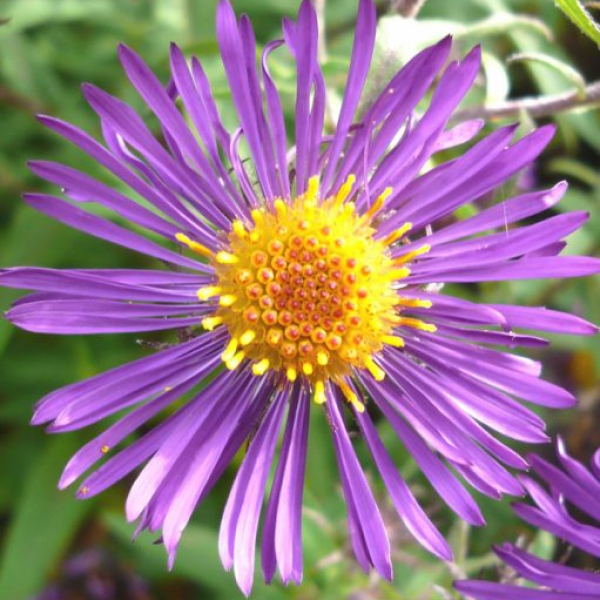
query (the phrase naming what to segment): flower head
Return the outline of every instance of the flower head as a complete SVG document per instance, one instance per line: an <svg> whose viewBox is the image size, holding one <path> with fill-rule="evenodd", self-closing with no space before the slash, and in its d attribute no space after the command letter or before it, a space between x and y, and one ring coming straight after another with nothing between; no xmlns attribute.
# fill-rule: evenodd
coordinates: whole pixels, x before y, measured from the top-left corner
<svg viewBox="0 0 600 600"><path fill-rule="evenodd" d="M561 465L555 466L536 456L530 457L533 470L546 485L548 490L530 477L521 477L522 482L535 506L522 503L515 504L514 509L516 514L534 527L547 531L595 557L600 559L600 450L595 453L589 469L568 455L560 439L557 454ZM507 543L494 550L499 558L516 572L517 576L534 584L535 588L484 581L457 581L455 587L469 597L479 600L594 600L600 597L600 574L594 573L544 560L511 544ZM567 501L590 517L591 523L585 524L570 515L566 507Z"/></svg>
<svg viewBox="0 0 600 600"><path fill-rule="evenodd" d="M519 327L587 336L597 328L577 317L542 308L476 304L442 293L443 283L579 276L599 271L598 260L559 255L565 237L586 221L585 213L567 213L517 228L512 224L550 209L563 195L566 185L509 198L462 221L448 219L456 209L489 193L530 164L552 138L552 127L544 127L513 143L515 126L503 127L474 144L458 158L426 170L427 162L442 149L470 141L483 125L473 120L448 128L450 116L474 82L481 61L478 48L445 68L451 44L447 38L416 56L391 81L359 118L357 111L373 51L376 17L372 0L361 0L348 82L334 133L324 135L325 82L317 60L317 22L311 3L303 1L296 22L284 19L282 39L266 45L258 70L254 34L248 17L237 20L228 1L218 4L217 37L240 127L231 133L223 125L200 61L187 62L177 45L170 50L172 80L164 86L134 51L121 46L119 54L127 76L161 125L160 142L130 106L89 84L83 95L100 118L105 145L74 126L47 116L39 119L88 154L132 191L130 196L70 167L38 160L30 164L35 173L60 187L64 198L29 193L25 200L34 208L87 233L140 252L178 270L53 270L31 267L2 270L1 285L37 290L9 310L8 318L22 328L37 332L76 334L192 329L188 341L49 394L38 403L33 421L57 432L76 430L129 408L129 412L81 449L68 463L59 485L68 487L104 458L103 464L80 484L78 497L92 497L144 464L127 498L127 518L139 521L139 529L160 530L171 562L190 516L247 439L252 439L225 507L218 549L226 569L233 566L240 588L249 594L253 579L258 522L280 433L283 437L266 509L262 538L262 569L269 582L278 568L285 583L302 579L301 512L310 410L323 411L330 426L345 499L353 548L362 567L392 577L389 537L344 423L353 413L397 511L417 540L437 556L449 560L451 549L410 492L378 435L370 414L382 413L446 503L469 524L484 523L476 504L449 467L485 495L522 494L522 485L507 468L524 469L528 463L490 432L531 443L546 442L543 421L519 400L565 409L575 401L567 391L540 379L540 363L490 347L542 346L545 339L515 332ZM297 72L294 143L289 149L280 96L268 67L270 54L284 45L295 59ZM189 399L128 446L116 449L127 436L188 393ZM99 203L148 233L133 232L85 209ZM421 113L421 100L440 75L427 108Z"/></svg>

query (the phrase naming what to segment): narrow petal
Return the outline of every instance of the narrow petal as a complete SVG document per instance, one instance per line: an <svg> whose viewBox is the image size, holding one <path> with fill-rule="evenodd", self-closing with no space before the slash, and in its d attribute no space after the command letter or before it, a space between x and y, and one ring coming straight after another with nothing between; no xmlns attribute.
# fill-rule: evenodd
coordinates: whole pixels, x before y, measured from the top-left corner
<svg viewBox="0 0 600 600"><path fill-rule="evenodd" d="M373 424L366 412L355 411L355 415L367 442L372 455L376 463L399 516L409 530L422 545L435 555L444 560L452 560L452 552L448 544L419 505L408 487L398 472L389 455L385 449Z"/></svg>
<svg viewBox="0 0 600 600"><path fill-rule="evenodd" d="M98 216L88 213L53 196L42 194L27 194L23 197L29 205L50 217L88 234L136 251L166 262L172 264L193 269L202 272L208 272L208 267L204 264L166 249L142 237Z"/></svg>
<svg viewBox="0 0 600 600"><path fill-rule="evenodd" d="M409 428L399 415L395 412L376 386L366 381L362 381L393 428L432 485L446 504L468 523L478 526L483 525L485 521L477 505L438 457L434 454L417 434Z"/></svg>
<svg viewBox="0 0 600 600"><path fill-rule="evenodd" d="M325 405L330 421L332 434L340 468L348 479L349 487L346 491L351 493L356 512L357 522L363 533L364 539L373 565L379 574L390 581L392 577L392 568L389 541L382 518L360 465L353 449L335 397L330 397Z"/></svg>
<svg viewBox="0 0 600 600"><path fill-rule="evenodd" d="M352 52L346 87L339 116L331 146L328 150L330 158L326 167L322 183L324 189L328 189L349 131L351 123L357 108L370 66L375 40L376 24L377 20L375 4L371 0L360 0L359 5Z"/></svg>
<svg viewBox="0 0 600 600"><path fill-rule="evenodd" d="M298 585L302 582L303 563L302 550L302 502L308 438L310 403L309 395L306 389L296 385L290 403L290 409L280 456L267 508L263 530L261 554L263 570L267 583L272 580L277 564L284 584L292 581Z"/></svg>
<svg viewBox="0 0 600 600"><path fill-rule="evenodd" d="M251 590L254 574L256 539L259 518L265 491L265 487L273 460L274 451L290 389L286 389L274 398L272 405L264 420L237 476L243 491L241 504L232 522L228 524L225 518L227 511L226 505L224 519L224 528L231 527L235 529L235 537L233 551L233 563L236 580L244 593L248 596ZM246 468L250 476L246 479L244 468ZM235 482L231 494L236 495Z"/></svg>

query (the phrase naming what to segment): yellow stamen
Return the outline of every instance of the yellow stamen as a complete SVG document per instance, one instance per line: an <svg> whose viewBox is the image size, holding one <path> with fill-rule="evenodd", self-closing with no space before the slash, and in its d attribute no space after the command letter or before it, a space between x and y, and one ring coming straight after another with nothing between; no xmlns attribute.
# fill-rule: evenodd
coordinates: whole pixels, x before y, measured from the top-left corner
<svg viewBox="0 0 600 600"><path fill-rule="evenodd" d="M409 276L411 272L409 268L405 267L402 268L394 269L389 272L389 274L390 278L394 280L401 279L405 278Z"/></svg>
<svg viewBox="0 0 600 600"><path fill-rule="evenodd" d="M379 381L386 375L378 363L378 354L387 346L402 347L401 331L395 332L395 327L402 324L405 304L395 283L411 274L406 266L394 263L392 252L377 235L369 221L385 210L385 202L391 191L387 188L362 216L350 198L356 178L351 174L337 192L321 198L318 177L311 177L304 192L291 199L274 198L263 206L252 211L252 220L233 222L227 241L210 259L216 274L215 282L198 290L198 298L206 300L215 296L216 311L202 320L203 327L210 330L223 324L232 338L221 357L227 368L233 369L246 360L256 375L264 375L269 371L278 372L292 382L299 378L313 390L326 389L329 382L347 381L346 395L357 411L364 409L360 396L347 379L355 372L370 371ZM398 236L408 229L408 225L394 233Z"/></svg>
<svg viewBox="0 0 600 600"><path fill-rule="evenodd" d="M341 206L350 194L356 179L355 175L349 174L347 178L343 185L339 189L335 197L335 206Z"/></svg>
<svg viewBox="0 0 600 600"><path fill-rule="evenodd" d="M411 230L413 225L411 222L407 222L398 229L393 232L386 237L383 241L384 245L388 246L392 244L404 236L407 232Z"/></svg>
<svg viewBox="0 0 600 600"><path fill-rule="evenodd" d="M369 371L378 382L382 381L385 377L385 373L377 363L369 356L365 361L365 365Z"/></svg>
<svg viewBox="0 0 600 600"><path fill-rule="evenodd" d="M220 306L227 307L229 307L236 303L238 299L235 295L229 294L228 295L224 295L220 297L219 302Z"/></svg>
<svg viewBox="0 0 600 600"><path fill-rule="evenodd" d="M246 346L252 343L256 337L256 332L253 330L249 329L244 332L240 337L240 342L242 346Z"/></svg>
<svg viewBox="0 0 600 600"><path fill-rule="evenodd" d="M314 396L314 400L316 404L324 404L326 401L326 397L324 388L324 384L322 380L317 380L315 384Z"/></svg>
<svg viewBox="0 0 600 600"><path fill-rule="evenodd" d="M110 449L108 445L103 445L101 448L101 453L105 454L108 453Z"/></svg>
<svg viewBox="0 0 600 600"><path fill-rule="evenodd" d="M370 208L365 212L364 216L370 221L376 213L380 211L383 206L386 199L390 196L392 192L392 188L388 187L380 194L376 200Z"/></svg>
<svg viewBox="0 0 600 600"><path fill-rule="evenodd" d="M245 353L242 349L241 351L237 352L234 356L225 363L227 368L230 370L235 370L240 364L244 358L245 357Z"/></svg>
<svg viewBox="0 0 600 600"><path fill-rule="evenodd" d="M199 243L192 240L186 235L182 233L178 233L174 236L179 242L187 246L191 250L208 258L212 257L213 253L205 246Z"/></svg>
<svg viewBox="0 0 600 600"><path fill-rule="evenodd" d="M382 342L389 345L399 348L404 347L405 343L403 339L401 337L389 335L386 335L382 337Z"/></svg>
<svg viewBox="0 0 600 600"><path fill-rule="evenodd" d="M281 218L282 217L286 214L287 209L285 203L282 199L278 198L274 200L274 206L278 216Z"/></svg>
<svg viewBox="0 0 600 600"><path fill-rule="evenodd" d="M237 219L233 221L232 225L232 229L235 234L241 239L245 238L247 234L247 232L243 223L238 219Z"/></svg>
<svg viewBox="0 0 600 600"><path fill-rule="evenodd" d="M319 176L313 176L309 178L308 184L308 188L304 196L305 200L314 201L317 197L319 186Z"/></svg>
<svg viewBox="0 0 600 600"><path fill-rule="evenodd" d="M222 361L225 362L229 361L235 354L237 350L239 343L237 338L231 338L230 342L229 342L221 356Z"/></svg>
<svg viewBox="0 0 600 600"><path fill-rule="evenodd" d="M219 251L216 256L216 261L221 264L234 264L239 262L239 258L233 254L225 251Z"/></svg>
<svg viewBox="0 0 600 600"><path fill-rule="evenodd" d="M252 366L252 370L254 374L258 376L262 376L266 372L269 367L270 363L269 359L265 358L260 361Z"/></svg>
<svg viewBox="0 0 600 600"><path fill-rule="evenodd" d="M302 370L304 374L308 376L312 375L314 369L312 364L308 362L304 362L302 365Z"/></svg>
<svg viewBox="0 0 600 600"><path fill-rule="evenodd" d="M338 384L343 394L347 401L355 407L357 411L361 413L364 412L365 408L364 404L358 399L358 397L350 387L345 381L338 382Z"/></svg>
<svg viewBox="0 0 600 600"><path fill-rule="evenodd" d="M424 308L430 308L434 304L430 300L426 300L409 298L399 298L398 303L402 305L407 307Z"/></svg>
<svg viewBox="0 0 600 600"><path fill-rule="evenodd" d="M353 214L355 212L356 208L355 202L349 202L344 205L343 210L343 214L349 216Z"/></svg>
<svg viewBox="0 0 600 600"><path fill-rule="evenodd" d="M210 298L215 296L220 295L222 290L220 286L205 286L207 287L200 288L197 292L197 297L202 301L206 301Z"/></svg>
<svg viewBox="0 0 600 600"><path fill-rule="evenodd" d="M317 354L317 361L320 366L325 366L329 363L329 358L328 354L324 351L319 351Z"/></svg>
<svg viewBox="0 0 600 600"><path fill-rule="evenodd" d="M437 331L437 327L433 324L426 323L418 319L412 318L401 317L400 324L406 326L414 328L420 330L428 332L433 332Z"/></svg>
<svg viewBox="0 0 600 600"><path fill-rule="evenodd" d="M425 254L431 250L431 245L426 244L413 251L409 252L394 259L393 263L396 265L401 265L406 263L418 256Z"/></svg>
<svg viewBox="0 0 600 600"><path fill-rule="evenodd" d="M208 331L213 331L215 328L223 323L223 317L213 316L215 317L207 317L202 319L201 323L204 329Z"/></svg>
<svg viewBox="0 0 600 600"><path fill-rule="evenodd" d="M252 209L251 214L252 218L257 226L263 225L264 221L264 216L263 212L259 209Z"/></svg>

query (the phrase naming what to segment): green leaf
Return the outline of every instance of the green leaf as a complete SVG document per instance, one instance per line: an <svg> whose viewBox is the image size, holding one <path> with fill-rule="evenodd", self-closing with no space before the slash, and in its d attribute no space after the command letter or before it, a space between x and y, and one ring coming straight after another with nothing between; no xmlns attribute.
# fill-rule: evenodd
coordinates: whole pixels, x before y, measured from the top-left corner
<svg viewBox="0 0 600 600"><path fill-rule="evenodd" d="M556 5L580 30L584 34L591 38L594 42L600 46L600 28L593 20L590 14L578 0L555 0Z"/></svg>
<svg viewBox="0 0 600 600"><path fill-rule="evenodd" d="M77 501L71 494L58 491L57 482L63 466L79 445L78 438L66 435L47 439L45 448L37 457L37 462L26 471L27 476L22 495L17 502L15 512L6 537L6 541L0 563L0 597L12 600L24 600L39 591L51 571L59 562L75 536L92 503Z"/></svg>

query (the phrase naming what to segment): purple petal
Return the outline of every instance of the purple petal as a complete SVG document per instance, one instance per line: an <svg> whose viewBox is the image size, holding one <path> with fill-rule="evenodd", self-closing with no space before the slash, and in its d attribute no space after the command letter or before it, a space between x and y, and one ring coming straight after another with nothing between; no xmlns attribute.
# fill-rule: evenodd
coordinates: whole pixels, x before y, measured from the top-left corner
<svg viewBox="0 0 600 600"><path fill-rule="evenodd" d="M266 45L263 51L261 62L263 80L269 120L275 151L275 167L277 172L280 188L280 193L283 198L290 198L290 190L286 155L287 143L285 124L281 102L276 86L271 76L268 66L268 58L271 52L283 44L282 40L277 40Z"/></svg>
<svg viewBox="0 0 600 600"><path fill-rule="evenodd" d="M197 303L196 289L209 282L206 277L193 274L180 274L138 270L134 272L127 270L60 270L32 267L20 267L0 270L0 286L23 289L30 289L59 294L66 299L73 296L100 299L145 302L168 302ZM176 284L177 285L186 281L190 282L189 289L165 289L158 286Z"/></svg>
<svg viewBox="0 0 600 600"><path fill-rule="evenodd" d="M478 600L594 600L597 596L593 594L564 593L556 593L549 590L539 590L512 585L485 581L457 581L453 584L457 590L466 596Z"/></svg>
<svg viewBox="0 0 600 600"><path fill-rule="evenodd" d="M94 111L116 131L119 135L142 155L170 188L201 209L205 217L211 220L218 226L226 228L229 221L210 197L211 190L197 172L175 160L154 137L141 118L130 106L100 89L90 84L84 84L83 88L84 96Z"/></svg>
<svg viewBox="0 0 600 600"><path fill-rule="evenodd" d="M593 573L588 573L582 570L543 560L510 544L493 549L499 558L512 568L522 577L540 585L564 592L573 592L579 594L600 594L600 575Z"/></svg>
<svg viewBox="0 0 600 600"><path fill-rule="evenodd" d="M567 391L553 384L539 379L535 376L522 372L516 376L506 367L496 363L488 362L488 352L495 352L489 349L470 347L466 345L423 332L420 332L420 339L417 343L407 339L406 347L412 353L427 360L429 354L445 359L456 367L480 380L531 402L552 408L564 408L572 406L576 403L575 398ZM495 353L496 358L500 358L500 353Z"/></svg>
<svg viewBox="0 0 600 600"><path fill-rule="evenodd" d="M187 471L181 480L176 493L166 513L163 525L163 538L165 547L169 555L170 564L173 564L176 550L183 531L204 490L210 482L210 477L218 466L220 458L232 437L239 423L245 418L249 403L258 397L259 388L247 389L245 395L241 395L238 390L231 393L235 400L227 412L216 411L210 420L210 427L206 427L204 435L199 438L200 444L190 453L186 455ZM262 378L258 385L273 386L268 378Z"/></svg>
<svg viewBox="0 0 600 600"><path fill-rule="evenodd" d="M221 527L227 538L232 531L234 535L233 552L233 563L236 580L245 595L249 596L252 587L254 572L256 538L260 513L265 491L265 487L273 459L273 455L290 389L285 389L274 398L270 409L260 427L233 485L225 510Z"/></svg>
<svg viewBox="0 0 600 600"><path fill-rule="evenodd" d="M218 4L216 29L220 52L234 102L253 157L260 183L266 198L273 199L272 181L274 166L270 139L262 109L262 100L258 86L255 61L256 56L251 26L245 18L238 28L235 14L229 2L224 0Z"/></svg>
<svg viewBox="0 0 600 600"><path fill-rule="evenodd" d="M328 150L330 158L325 170L322 183L323 189L328 189L349 131L361 95L371 62L375 40L377 18L375 4L370 0L360 0L359 5L352 52L347 80L347 84L342 103L331 146Z"/></svg>
<svg viewBox="0 0 600 600"><path fill-rule="evenodd" d="M159 81L142 59L134 51L123 45L119 45L119 56L128 77L148 106L157 116L163 126L181 147L185 154L191 157L202 176L203 185L209 194L211 199L229 217L232 203L230 195L225 191L183 118Z"/></svg>
<svg viewBox="0 0 600 600"><path fill-rule="evenodd" d="M290 580L299 585L302 580L303 567L302 546L302 502L308 437L310 406L310 398L306 388L294 389L280 456L265 517L262 538L262 563L265 580L270 583L274 575L276 565L278 565L282 580L286 585Z"/></svg>
<svg viewBox="0 0 600 600"><path fill-rule="evenodd" d="M433 148L433 153L452 148L467 142L474 138L481 130L485 126L485 121L478 119L463 122L442 133L436 142Z"/></svg>
<svg viewBox="0 0 600 600"><path fill-rule="evenodd" d="M497 265L493 265L479 268L473 267L468 269L436 273L434 280L440 283L462 283L492 281L523 280L551 278L578 277L593 275L600 273L600 259L588 257L569 256L545 258L523 258ZM408 284L432 283L432 274L425 275L411 275L403 281Z"/></svg>
<svg viewBox="0 0 600 600"><path fill-rule="evenodd" d="M399 516L409 530L422 545L435 555L444 560L452 560L452 552L449 546L423 510L419 505L408 487L402 478L382 443L376 430L367 413L362 413L355 411L356 418L363 432L372 455L376 463Z"/></svg>
<svg viewBox="0 0 600 600"><path fill-rule="evenodd" d="M468 523L477 526L483 525L485 521L477 505L470 496L441 461L429 448L418 435L411 430L395 411L380 392L379 387L368 381L362 381L392 426L394 430L432 485L446 504Z"/></svg>
<svg viewBox="0 0 600 600"><path fill-rule="evenodd" d="M173 465L186 450L194 438L209 437L221 418L225 416L227 409L235 408L231 393L244 382L248 382L248 376L241 377L229 376L227 372L223 372L204 390L191 401L188 405L186 420L180 420L177 427L172 427L170 432L158 451L148 463L137 478L130 490L126 504L127 520L132 521L138 518L171 469Z"/></svg>
<svg viewBox="0 0 600 600"><path fill-rule="evenodd" d="M504 315L510 326L528 329L537 330L574 335L592 335L598 333L599 328L595 325L577 316L564 312L547 309L544 307L525 307L509 305L497 305L487 305L493 309Z"/></svg>
<svg viewBox="0 0 600 600"><path fill-rule="evenodd" d="M367 161L365 172L369 171L380 159L413 111L445 62L451 46L451 39L447 37L434 46L426 49L409 61L399 73L395 75L365 114L362 125L357 131L350 142L337 175L329 193L338 189L349 174L359 172L359 159L364 156L368 145ZM371 126L376 127L381 126L371 141Z"/></svg>
<svg viewBox="0 0 600 600"><path fill-rule="evenodd" d="M562 182L555 185L552 189L523 195L510 199L486 209L467 219L460 220L433 233L426 238L427 242L433 246L452 241L498 227L506 227L510 224L522 220L539 213L555 205L563 196L567 188L566 182ZM420 238L402 247L403 252L410 251L423 244L425 238Z"/></svg>
<svg viewBox="0 0 600 600"><path fill-rule="evenodd" d="M214 232L195 216L173 193L168 186L163 185L156 189L123 165L112 154L86 133L72 125L51 117L43 116L38 116L40 122L77 146L121 180L132 189L176 222L184 229L191 232L204 244L211 249L215 249L215 237ZM137 164L142 162L137 160Z"/></svg>
<svg viewBox="0 0 600 600"><path fill-rule="evenodd" d="M356 512L356 520L363 533L365 543L373 565L380 575L389 580L392 580L392 568L389 541L381 515L352 446L335 397L330 397L325 405L329 417L334 446L340 469L344 472L349 484L346 493L350 492Z"/></svg>
<svg viewBox="0 0 600 600"><path fill-rule="evenodd" d="M297 63L297 84L295 118L296 162L297 193L301 193L306 189L307 181L311 174L308 170L308 163L312 152L318 149L310 147L310 93L315 73L318 69L317 58L317 19L313 8L309 0L303 0L298 12L298 21L295 30L296 38L292 47Z"/></svg>
<svg viewBox="0 0 600 600"><path fill-rule="evenodd" d="M186 367L186 361L198 362L223 347L223 332L215 332L205 334L186 343L175 346L110 370L80 382L68 385L47 395L38 402L34 418L32 422L37 425L55 419L64 410L77 404L86 404L90 398L104 398L111 388L117 396L128 389L143 386L152 376L154 379L162 377L164 369L168 367L179 368L182 364Z"/></svg>
<svg viewBox="0 0 600 600"><path fill-rule="evenodd" d="M152 242L137 234L122 228L109 221L92 214L88 213L53 196L42 194L27 194L23 197L27 203L35 209L49 216L74 228L94 236L111 242L163 261L202 272L209 272L209 268L204 264L166 249Z"/></svg>
<svg viewBox="0 0 600 600"><path fill-rule="evenodd" d="M171 390L159 395L149 402L140 406L118 421L80 449L70 460L63 471L58 488L63 489L70 485L99 460L105 455L105 448L112 449L126 437L182 396L188 391L199 381L217 367L221 357L217 356L206 360L202 363L202 367L190 378Z"/></svg>
<svg viewBox="0 0 600 600"><path fill-rule="evenodd" d="M161 235L169 240L173 240L179 228L152 213L111 188L72 168L48 161L31 161L27 164L33 172L40 177L64 188L66 195L78 201L94 201L106 206L127 219Z"/></svg>
<svg viewBox="0 0 600 600"><path fill-rule="evenodd" d="M20 303L6 313L6 318L24 330L40 333L67 334L104 334L122 332L156 331L197 326L202 315L212 311L212 308L187 305L172 307L161 305L127 304L120 302L73 300L32 301L30 296L29 302ZM195 316L185 317L176 315L195 313Z"/></svg>

